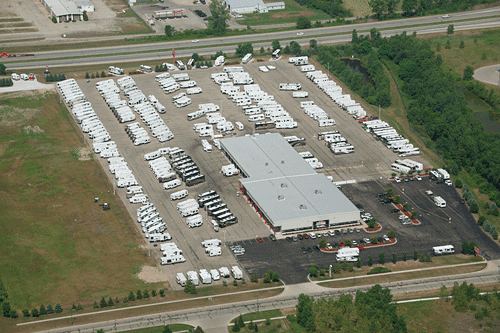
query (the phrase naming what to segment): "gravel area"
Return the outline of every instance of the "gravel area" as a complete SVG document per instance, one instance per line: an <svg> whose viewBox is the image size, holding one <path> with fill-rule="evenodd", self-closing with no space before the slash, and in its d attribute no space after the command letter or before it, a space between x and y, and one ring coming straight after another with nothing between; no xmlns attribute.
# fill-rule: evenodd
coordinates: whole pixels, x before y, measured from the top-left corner
<svg viewBox="0 0 500 333"><path fill-rule="evenodd" d="M143 266L141 271L138 275L138 278L148 283L164 282L168 281L168 275L163 272L163 271L156 267L148 266Z"/></svg>
<svg viewBox="0 0 500 333"><path fill-rule="evenodd" d="M4 87L0 88L0 93L5 92L11 92L20 91L33 90L50 89L54 89L56 85L52 84L44 84L39 82L35 79L34 81L13 81L14 85L10 87Z"/></svg>

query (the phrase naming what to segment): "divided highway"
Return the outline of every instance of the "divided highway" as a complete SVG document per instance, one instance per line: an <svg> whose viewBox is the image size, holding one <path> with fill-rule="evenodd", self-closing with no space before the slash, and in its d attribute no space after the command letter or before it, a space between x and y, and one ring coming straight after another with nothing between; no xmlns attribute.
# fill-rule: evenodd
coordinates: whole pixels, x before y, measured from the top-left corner
<svg viewBox="0 0 500 333"><path fill-rule="evenodd" d="M176 48L176 56L181 57L190 56L194 51L201 55L212 54L220 50L227 52L233 52L237 43L252 42L254 48L269 47L270 41L277 39L281 41L286 40L296 40L302 45L307 45L310 39L316 39L320 44L345 42L350 40L352 30L365 31L375 27L381 31L383 36L389 36L407 31L409 33L425 34L441 32L445 32L449 24L453 23L456 31L500 27L500 19L491 17L500 14L500 6L490 9L459 13L453 14L450 19L444 19L440 16L422 17L370 23L353 24L333 27L318 28L303 30L304 34L297 39L297 31L284 31L264 34L260 34L202 39L197 44L190 41L180 41L83 49L39 52L35 53L35 57L24 59L14 58L1 59L8 69L17 70L36 68L47 66L55 67L120 62L150 61L161 60L172 58L172 48ZM75 42L87 42L105 44L105 40L124 38L122 35L116 38L106 37L91 39L80 39ZM21 45L21 43L10 43L2 45ZM452 22L455 20L471 20L460 22ZM423 24L427 26L413 26Z"/></svg>

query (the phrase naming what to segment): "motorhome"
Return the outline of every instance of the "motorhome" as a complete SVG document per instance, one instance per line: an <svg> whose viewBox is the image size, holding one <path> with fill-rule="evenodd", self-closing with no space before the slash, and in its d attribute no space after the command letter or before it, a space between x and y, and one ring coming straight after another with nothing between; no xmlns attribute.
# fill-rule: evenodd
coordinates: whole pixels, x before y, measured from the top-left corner
<svg viewBox="0 0 500 333"><path fill-rule="evenodd" d="M175 200L179 200L183 198L187 197L188 193L188 191L186 190L183 190L175 192L170 195L170 200L174 201Z"/></svg>
<svg viewBox="0 0 500 333"><path fill-rule="evenodd" d="M293 98L304 98L308 97L308 92L303 92L305 91L300 92L298 91L294 91L292 95Z"/></svg>
<svg viewBox="0 0 500 333"><path fill-rule="evenodd" d="M446 207L446 202L443 198L439 196L435 196L434 198L434 202L437 207L444 208Z"/></svg>
<svg viewBox="0 0 500 333"><path fill-rule="evenodd" d="M354 262L358 260L359 256L359 248L351 248L343 247L345 248L341 248L337 251L336 258L338 262L343 262L347 261Z"/></svg>
<svg viewBox="0 0 500 333"><path fill-rule="evenodd" d="M110 66L109 69L108 68L110 74L115 75L122 75L124 74L124 70L123 69L118 67Z"/></svg>
<svg viewBox="0 0 500 333"><path fill-rule="evenodd" d="M241 270L238 266L232 266L231 271L231 273L234 279L239 280L243 278L243 274Z"/></svg>
<svg viewBox="0 0 500 333"><path fill-rule="evenodd" d="M185 65L184 64L181 60L177 60L176 62L175 60L175 64L179 70L183 70L185 69Z"/></svg>
<svg viewBox="0 0 500 333"><path fill-rule="evenodd" d="M138 70L141 72L146 73L150 73L152 72L152 68L149 66L144 65L140 65Z"/></svg>
<svg viewBox="0 0 500 333"><path fill-rule="evenodd" d="M278 59L281 55L281 49L277 49L273 51L272 56L273 59Z"/></svg>
<svg viewBox="0 0 500 333"><path fill-rule="evenodd" d="M442 246L439 246L433 247L433 254L438 255L448 254L452 254L455 253L455 250L453 245L446 245Z"/></svg>
<svg viewBox="0 0 500 333"><path fill-rule="evenodd" d="M163 188L166 190L175 188L181 185L181 181L177 179L164 183Z"/></svg>
<svg viewBox="0 0 500 333"><path fill-rule="evenodd" d="M252 60L252 54L250 53L246 54L242 59L242 63L245 64L246 64Z"/></svg>
<svg viewBox="0 0 500 333"><path fill-rule="evenodd" d="M176 276L176 280L179 285L183 287L186 285L187 280L183 273L177 273Z"/></svg>

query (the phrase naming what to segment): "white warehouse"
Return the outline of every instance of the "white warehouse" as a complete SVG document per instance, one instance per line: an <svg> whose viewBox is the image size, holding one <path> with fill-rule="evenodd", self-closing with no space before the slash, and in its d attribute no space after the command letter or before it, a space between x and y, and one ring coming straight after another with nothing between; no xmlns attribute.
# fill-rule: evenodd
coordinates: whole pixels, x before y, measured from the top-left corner
<svg viewBox="0 0 500 333"><path fill-rule="evenodd" d="M273 232L283 234L357 225L360 219L360 212L345 196L324 174L318 173L277 133L269 133L261 135L255 135L230 138L221 140L221 147L233 164L237 166L245 178L240 179L240 188L247 200Z"/></svg>
<svg viewBox="0 0 500 333"><path fill-rule="evenodd" d="M230 12L235 14L250 13L257 12L262 13L266 13L270 10L285 9L285 3L283 2L264 3L263 0L225 0L225 4L226 4Z"/></svg>

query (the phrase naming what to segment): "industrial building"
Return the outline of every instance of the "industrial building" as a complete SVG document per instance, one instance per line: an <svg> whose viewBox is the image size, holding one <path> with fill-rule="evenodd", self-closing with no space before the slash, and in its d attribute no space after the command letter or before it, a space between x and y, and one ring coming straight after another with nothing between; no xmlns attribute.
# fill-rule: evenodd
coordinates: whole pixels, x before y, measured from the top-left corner
<svg viewBox="0 0 500 333"><path fill-rule="evenodd" d="M51 16L56 18L57 22L72 20L77 20L75 19L83 20L83 12L94 12L94 6L90 0L41 0L41 4L44 5L47 10Z"/></svg>
<svg viewBox="0 0 500 333"><path fill-rule="evenodd" d="M279 133L269 133L261 135L252 135L230 138L221 140L221 147L228 158L240 171L244 178L240 179L240 190L248 201L269 227L272 232L284 234L358 225L360 218L360 212L345 196L324 174L318 173L289 145Z"/></svg>
<svg viewBox="0 0 500 333"><path fill-rule="evenodd" d="M263 0L225 0L225 4L226 4L230 12L234 14L251 13L255 12L262 13L266 13L270 10L285 9L285 3L283 2L264 3Z"/></svg>

